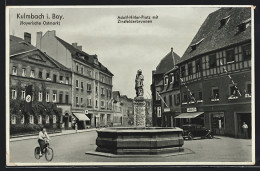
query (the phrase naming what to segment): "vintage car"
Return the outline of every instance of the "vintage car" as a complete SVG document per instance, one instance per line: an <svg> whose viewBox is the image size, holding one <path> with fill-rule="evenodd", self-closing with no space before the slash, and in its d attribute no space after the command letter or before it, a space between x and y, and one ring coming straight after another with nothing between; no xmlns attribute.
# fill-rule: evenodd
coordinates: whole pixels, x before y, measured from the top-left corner
<svg viewBox="0 0 260 171"><path fill-rule="evenodd" d="M183 125L182 130L183 128L183 138L186 139L192 140L195 137L208 138L212 139L213 137L213 133L212 131L207 129L201 125L195 124L189 124L187 125Z"/></svg>

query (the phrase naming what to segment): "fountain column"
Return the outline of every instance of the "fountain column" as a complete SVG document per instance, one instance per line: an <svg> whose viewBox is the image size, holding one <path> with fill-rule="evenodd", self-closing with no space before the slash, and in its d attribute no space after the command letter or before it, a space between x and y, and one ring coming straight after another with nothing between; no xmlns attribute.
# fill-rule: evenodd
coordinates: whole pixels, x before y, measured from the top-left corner
<svg viewBox="0 0 260 171"><path fill-rule="evenodd" d="M134 108L134 126L137 127L144 127L146 126L146 122L145 107L145 103L146 105L144 98L141 96L137 97L135 97L133 102Z"/></svg>

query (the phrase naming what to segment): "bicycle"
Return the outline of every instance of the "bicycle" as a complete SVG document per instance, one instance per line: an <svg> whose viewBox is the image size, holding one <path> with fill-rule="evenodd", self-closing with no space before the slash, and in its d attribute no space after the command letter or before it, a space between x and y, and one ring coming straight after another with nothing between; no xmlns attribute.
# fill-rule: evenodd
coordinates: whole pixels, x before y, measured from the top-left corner
<svg viewBox="0 0 260 171"><path fill-rule="evenodd" d="M54 154L53 150L49 145L49 143L47 143L47 146L43 149L43 153L41 157L40 154L40 146L35 147L34 154L36 159L40 159L45 153L45 159L48 161L52 161Z"/></svg>

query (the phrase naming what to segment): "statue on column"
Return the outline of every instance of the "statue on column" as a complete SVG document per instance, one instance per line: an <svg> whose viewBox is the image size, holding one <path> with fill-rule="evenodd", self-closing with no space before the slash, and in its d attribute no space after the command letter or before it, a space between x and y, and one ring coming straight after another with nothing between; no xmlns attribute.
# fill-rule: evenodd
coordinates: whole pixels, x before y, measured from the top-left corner
<svg viewBox="0 0 260 171"><path fill-rule="evenodd" d="M142 70L139 69L137 72L135 81L135 85L136 95L137 97L142 96L143 96L144 92L143 94L143 84L144 76L142 74Z"/></svg>

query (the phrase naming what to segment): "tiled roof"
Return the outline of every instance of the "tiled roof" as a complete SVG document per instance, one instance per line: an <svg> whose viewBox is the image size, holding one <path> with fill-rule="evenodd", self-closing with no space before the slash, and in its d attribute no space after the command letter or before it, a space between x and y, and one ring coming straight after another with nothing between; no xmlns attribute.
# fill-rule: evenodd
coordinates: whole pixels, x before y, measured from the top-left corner
<svg viewBox="0 0 260 171"><path fill-rule="evenodd" d="M37 48L30 44L26 42L21 38L11 35L10 36L10 55L13 55L29 51L34 50L38 49Z"/></svg>
<svg viewBox="0 0 260 171"><path fill-rule="evenodd" d="M97 56L95 55L90 55L85 52L80 50L76 48L72 45L60 38L56 36L55 37L65 48L69 50L72 55L72 57L76 58L77 59L94 67L104 72L105 73L110 74L108 75L113 76L112 72L110 71L103 65L99 62L98 61L98 65L94 64L94 59L97 59ZM84 56L84 59L83 59L79 56Z"/></svg>
<svg viewBox="0 0 260 171"><path fill-rule="evenodd" d="M47 58L52 61L55 65L61 69L65 70L70 71L70 69L66 67L43 52L39 49L38 49L32 45L26 42L21 38L14 36L10 35L10 56L15 55L21 53L25 53L30 51L33 50L41 52Z"/></svg>
<svg viewBox="0 0 260 171"><path fill-rule="evenodd" d="M239 43L250 40L251 38L251 26L247 27L245 31L239 32L237 26L243 22L247 22L251 17L251 7L244 8L238 7L236 8L222 8L208 15L208 16L198 31L196 35L185 52L181 59L180 63L196 56L204 54L215 50L233 45ZM227 23L221 27L220 21L225 18L227 19ZM191 46L198 43L195 50L192 50Z"/></svg>
<svg viewBox="0 0 260 171"><path fill-rule="evenodd" d="M165 73L174 67L175 64L174 63L173 55L175 59L176 64L177 63L180 61L180 57L174 52L171 51L160 61L161 62L157 65L156 70L154 74L163 74Z"/></svg>

